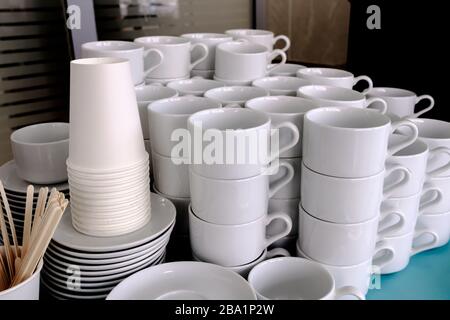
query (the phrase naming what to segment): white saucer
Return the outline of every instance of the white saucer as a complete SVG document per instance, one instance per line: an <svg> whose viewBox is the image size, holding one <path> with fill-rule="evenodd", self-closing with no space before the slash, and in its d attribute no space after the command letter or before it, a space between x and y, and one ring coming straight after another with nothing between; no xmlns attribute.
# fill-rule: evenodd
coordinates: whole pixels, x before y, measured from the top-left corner
<svg viewBox="0 0 450 320"><path fill-rule="evenodd" d="M231 271L217 265L199 262L188 262L184 261L164 264L145 269L127 278L111 291L106 300L142 300L165 299L177 300L182 299L241 300L256 300L255 293L248 283L239 275Z"/></svg>
<svg viewBox="0 0 450 320"><path fill-rule="evenodd" d="M31 184L23 180L17 175L16 170L16 166L14 160L11 160L0 167L0 179L2 182L7 193L19 193L22 197L26 197L27 187ZM39 185L33 184L35 188L33 189L35 190L34 194L36 198L39 193L39 188L47 186L49 189L55 188L59 191L68 191L69 187L68 182L58 184L50 185Z"/></svg>
<svg viewBox="0 0 450 320"><path fill-rule="evenodd" d="M167 230L175 220L176 210L173 204L168 200L154 193L151 193L151 219L144 227L131 233L125 235L113 237L93 237L77 232L72 225L72 221L71 217L70 208L67 208L65 213L62 218L52 239L59 244L68 248L72 248L77 250L91 252L100 252L117 251L135 247L148 242L156 238Z"/></svg>

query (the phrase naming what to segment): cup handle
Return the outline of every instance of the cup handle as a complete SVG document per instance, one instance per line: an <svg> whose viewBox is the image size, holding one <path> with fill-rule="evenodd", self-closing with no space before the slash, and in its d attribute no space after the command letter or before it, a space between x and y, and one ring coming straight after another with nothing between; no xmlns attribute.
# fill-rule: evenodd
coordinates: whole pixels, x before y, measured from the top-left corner
<svg viewBox="0 0 450 320"><path fill-rule="evenodd" d="M242 106L236 103L229 103L231 104L227 104L222 107L224 108L242 108Z"/></svg>
<svg viewBox="0 0 450 320"><path fill-rule="evenodd" d="M203 49L204 53L200 58L190 64L190 71L197 65L202 62L207 58L209 51L208 47L205 44L201 43L194 43L196 44L192 44L190 50L191 52L196 48L198 47Z"/></svg>
<svg viewBox="0 0 450 320"><path fill-rule="evenodd" d="M418 130L417 126L413 123L409 121L405 120L401 121L400 121L393 123L392 124L392 128L391 133L395 132L398 128L405 126L405 127L409 127L412 131L412 136L408 139L406 141L402 141L397 144L392 146L388 148L388 156L391 156L397 152L405 148L413 143L417 140L418 136Z"/></svg>
<svg viewBox="0 0 450 320"><path fill-rule="evenodd" d="M439 239L439 238L438 234L430 230L417 230L414 235L414 239L413 242L420 237L425 234L430 234L433 238L433 239L430 243L424 244L416 247L415 248L413 244L411 251L410 256L412 256L424 251L428 250L432 248L438 243Z"/></svg>
<svg viewBox="0 0 450 320"><path fill-rule="evenodd" d="M273 40L273 44L275 47L276 42L280 41L278 40L283 40L285 42L285 46L281 49L284 53L285 52L290 48L291 44L290 40L287 36L283 35L277 35Z"/></svg>
<svg viewBox="0 0 450 320"><path fill-rule="evenodd" d="M156 53L159 57L159 62L155 65L150 67L145 70L144 71L145 76L146 78L149 74L149 73L153 71L163 63L164 57L163 53L160 50L153 48L149 49L144 51L144 58L146 58L152 53Z"/></svg>
<svg viewBox="0 0 450 320"><path fill-rule="evenodd" d="M417 105L420 101L425 100L425 99L430 101L430 105L422 110L410 116L412 118L417 118L423 114L434 108L435 102L433 97L429 95L422 95L416 98L416 103Z"/></svg>
<svg viewBox="0 0 450 320"><path fill-rule="evenodd" d="M428 193L433 193L434 195L432 198L424 202L420 201L419 210L419 216L423 214L424 214L425 209L426 209L431 206L439 203L444 199L443 196L442 191L438 188L434 187L430 187L425 189L422 191L421 199Z"/></svg>
<svg viewBox="0 0 450 320"><path fill-rule="evenodd" d="M366 100L366 107L369 109L373 109L378 111L382 114L386 114L387 110L387 104L385 100L381 98L376 97L372 97L367 99ZM375 102L380 102L383 106L380 108L371 108L371 105Z"/></svg>
<svg viewBox="0 0 450 320"><path fill-rule="evenodd" d="M281 161L278 168L282 167L286 168L286 174L279 179L271 183L269 187L269 198L271 198L281 189L285 186L293 179L294 175L294 169L292 165L285 161Z"/></svg>
<svg viewBox="0 0 450 320"><path fill-rule="evenodd" d="M395 215L399 217L400 221L393 225L385 229L380 232L378 232L378 237L382 238L391 234L398 231L399 230L404 227L405 223L406 220L405 215L402 211L398 210L385 210L387 211L382 211L380 214L380 220L378 225L378 229L383 226L383 222L387 217L391 215Z"/></svg>
<svg viewBox="0 0 450 320"><path fill-rule="evenodd" d="M291 256L289 252L286 249L282 248L275 248L273 249L268 251L266 257L266 259L270 259L276 257L289 257Z"/></svg>
<svg viewBox="0 0 450 320"><path fill-rule="evenodd" d="M337 288L335 291L334 295L333 300L336 300L344 296L350 295L355 297L359 300L366 300L365 295L357 288L353 286L343 286L345 287Z"/></svg>
<svg viewBox="0 0 450 320"><path fill-rule="evenodd" d="M271 155L270 160L270 162L279 157L279 155L293 147L299 142L300 138L300 134L298 129L293 123L287 122L283 122L279 124L272 127L274 129L279 129L284 128L289 129L292 133L293 137L291 142L287 143L287 145L280 148L279 149L275 154Z"/></svg>
<svg viewBox="0 0 450 320"><path fill-rule="evenodd" d="M277 68L286 63L287 59L285 52L279 49L276 49L269 54L267 60L268 64L273 61L276 57L281 56L282 59L281 62L272 66L270 66L268 65L267 68L266 72L267 74L273 71Z"/></svg>
<svg viewBox="0 0 450 320"><path fill-rule="evenodd" d="M266 226L268 226L275 220L282 220L284 221L286 226L284 230L278 234L272 236L268 238L266 238L266 242L265 246L266 248L276 241L288 235L290 232L292 228L292 221L290 217L290 216L285 213L281 212L276 212L268 215L266 219Z"/></svg>
<svg viewBox="0 0 450 320"><path fill-rule="evenodd" d="M373 83L370 77L369 77L365 75L360 75L362 76L355 77L353 82L353 86L354 86L360 81L365 81L368 83L368 87L364 90L361 93L365 95L370 91L373 89ZM384 111L383 115L385 113Z"/></svg>
<svg viewBox="0 0 450 320"><path fill-rule="evenodd" d="M389 263L394 259L395 255L395 250L391 247L386 245L385 241L381 241L377 243L373 256L376 256L379 252L384 251L386 251L386 253L372 261L372 265L376 266L380 269L387 265Z"/></svg>
<svg viewBox="0 0 450 320"><path fill-rule="evenodd" d="M449 159L449 161L444 165L439 168L434 169L436 170L428 171L427 173L428 175L437 176L448 170L450 170L450 149L446 147L439 147L430 151L429 155L429 159L434 157L440 154L447 154Z"/></svg>
<svg viewBox="0 0 450 320"><path fill-rule="evenodd" d="M410 170L403 166L398 165L394 165L396 166L387 167L385 173L385 178L390 175L397 171L400 171L404 173L401 177L392 183L388 185L384 185L383 188L383 199L387 199L390 195L401 187L405 185L410 181L412 176Z"/></svg>

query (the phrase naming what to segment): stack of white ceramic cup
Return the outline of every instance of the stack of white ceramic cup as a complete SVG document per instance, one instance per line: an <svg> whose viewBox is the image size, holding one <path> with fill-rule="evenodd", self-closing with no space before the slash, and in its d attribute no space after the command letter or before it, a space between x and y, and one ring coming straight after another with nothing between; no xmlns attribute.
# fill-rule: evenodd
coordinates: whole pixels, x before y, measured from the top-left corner
<svg viewBox="0 0 450 320"><path fill-rule="evenodd" d="M203 61L208 57L208 47L202 43L193 43L187 38L172 36L149 36L135 39L134 42L147 50L151 49L158 50L162 55L162 62L158 66L147 73L145 81L147 84L156 83L166 84L172 81L181 80L190 78L191 70ZM147 69L154 62L154 55L150 53L144 58L144 65ZM191 52L196 52L201 50L201 54L198 55L196 61L191 61Z"/></svg>
<svg viewBox="0 0 450 320"><path fill-rule="evenodd" d="M244 108L224 108L198 112L188 119L188 128L193 138L191 158L194 160L189 169L190 179L191 203L189 217L191 243L193 254L197 260L218 264L223 266L244 269L248 266L254 265L254 261L265 258L268 246L289 234L293 225L288 214L281 212L268 212L268 198L279 191L294 178L294 170L288 162L277 161L279 154L297 145L299 138L297 126L287 122L279 125L272 125L270 118L262 112ZM277 150L272 146L277 134L276 128L282 128L291 131L291 138ZM281 221L282 227L278 233L271 236L267 235L266 227L275 221ZM285 173L281 178L270 183L270 175L279 168ZM213 137L215 143L211 144L211 140L207 137ZM206 137L199 140L198 137Z"/></svg>
<svg viewBox="0 0 450 320"><path fill-rule="evenodd" d="M422 211L418 219L416 228L418 232L425 229L430 230L434 233L434 237L427 235L421 237L417 237L414 241L414 246L420 246L432 244L433 248L445 245L450 240L450 123L443 121L431 119L413 119L412 122L418 127L420 139L428 145L430 152L424 188L429 188L438 189L439 195L433 200L432 195L428 196L426 200L431 201L431 205Z"/></svg>
<svg viewBox="0 0 450 320"><path fill-rule="evenodd" d="M205 59L194 67L191 72L192 77L198 76L207 79L213 79L215 70L215 57L216 53L215 50L218 44L225 42L231 41L234 39L229 35L217 33L190 33L181 35L182 38L185 38L191 41L191 43L202 43L208 47L208 53L206 59ZM196 60L203 55L200 49L196 49L191 52L192 59Z"/></svg>
<svg viewBox="0 0 450 320"><path fill-rule="evenodd" d="M386 230L378 232L379 220L398 214L389 210L380 214L380 206L383 200L388 199L393 193L411 180L411 175L406 167L398 165L385 169L385 163L387 158L411 144L417 139L417 129L412 123L405 121L392 124L388 117L374 110L359 108L324 107L308 111L304 117L303 156L301 190L301 204L299 208L299 241L297 245L298 254L321 263L332 272L339 283L338 286L347 285L355 286L365 293L368 289L373 255L386 248L380 246L376 247L377 240L392 232L397 232L404 224L404 220L398 221ZM390 142L391 133L401 127L408 127L412 132L404 136L401 141ZM390 183L385 183L385 177L398 173L401 177Z"/></svg>
<svg viewBox="0 0 450 320"><path fill-rule="evenodd" d="M176 235L188 236L188 207L190 200L189 173L189 150L181 147L188 137L184 136L183 133L187 133L187 120L190 115L202 110L221 108L221 104L208 98L192 96L184 96L165 99L156 101L148 105L148 125L152 142L151 142L154 183L155 192L172 201L175 205L177 209L177 222L175 230Z"/></svg>
<svg viewBox="0 0 450 320"><path fill-rule="evenodd" d="M302 157L302 147L301 140L303 128L303 117L306 112L318 106L313 101L297 97L283 96L272 96L253 99L246 103L247 108L263 112L267 114L271 119L272 125L277 126L287 122L296 126L300 135L300 141L294 146L280 155L281 160L290 164L294 169L294 177L290 182L269 198L269 212L285 212L291 217L293 224L292 230L288 236L276 242L274 245L280 247L290 248L291 244L295 244L295 242L298 237L298 206L300 202L301 169ZM292 139L292 132L282 128L279 133L280 144L285 145L288 141ZM282 224L273 222L267 231L269 236L278 233L283 226ZM281 168L278 173L271 176L269 181L276 181L286 173Z"/></svg>
<svg viewBox="0 0 450 320"><path fill-rule="evenodd" d="M286 54L281 50L276 49L272 51L265 46L257 43L246 41L237 40L220 43L216 48L215 65L215 72L214 79L225 83L230 86L243 86L250 85L254 80L266 77L271 72L275 70L286 62ZM272 65L272 61L281 56L281 61Z"/></svg>
<svg viewBox="0 0 450 320"><path fill-rule="evenodd" d="M135 231L149 222L151 216L150 211L149 164L148 154L145 150L130 67L130 62L121 58L92 58L71 61L70 104L70 130L69 153L67 164L71 201L72 223L76 230L89 235L105 237L121 235Z"/></svg>

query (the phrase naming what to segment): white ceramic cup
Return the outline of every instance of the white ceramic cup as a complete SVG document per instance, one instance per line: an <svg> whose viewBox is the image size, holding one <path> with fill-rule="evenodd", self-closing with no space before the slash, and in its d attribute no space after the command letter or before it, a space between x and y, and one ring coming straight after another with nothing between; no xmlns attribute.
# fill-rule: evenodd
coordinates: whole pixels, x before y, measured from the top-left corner
<svg viewBox="0 0 450 320"><path fill-rule="evenodd" d="M223 106L237 107L239 106L243 107L247 101L252 99L269 95L269 92L267 90L260 88L244 86L233 86L229 87L224 87L212 89L205 92L204 96L219 102L223 104Z"/></svg>
<svg viewBox="0 0 450 320"><path fill-rule="evenodd" d="M174 158L165 156L158 154L153 148L152 153L152 162L154 181L156 188L162 193L173 197L184 198L190 197L189 178L189 165L184 163L181 159L178 163Z"/></svg>
<svg viewBox="0 0 450 320"><path fill-rule="evenodd" d="M450 176L446 177L435 176L431 175L432 176L428 176L424 186L425 189L434 189L436 194L429 194L423 197L425 201L431 201L431 203L423 212L423 214L435 214L444 213L450 211Z"/></svg>
<svg viewBox="0 0 450 320"><path fill-rule="evenodd" d="M307 98L315 101L323 107L343 107L366 108L377 110L384 115L387 111L387 104L382 98L367 98L364 94L354 90L346 88L323 85L310 85L301 87L298 89L297 94L300 97Z"/></svg>
<svg viewBox="0 0 450 320"><path fill-rule="evenodd" d="M430 173L434 175L444 176L450 176L450 155L446 154L442 151L446 149L450 150L450 123L440 120L421 118L417 118L415 119L410 119L418 128L420 140L426 143L429 147L430 153L437 149L441 151L439 155L430 156L427 165L427 173ZM403 134L408 134L410 130L399 130ZM406 127L401 129L407 129Z"/></svg>
<svg viewBox="0 0 450 320"><path fill-rule="evenodd" d="M189 177L192 203L192 209L196 216L203 220L214 224L231 225L245 224L258 219L267 214L268 200L279 190L289 183L294 178L294 168L288 163L284 161L280 161L279 167L283 169L283 174L275 180L269 182L269 175L258 175L250 178L234 180L230 179L225 180L217 179L212 179L201 176L190 170L190 175Z"/></svg>
<svg viewBox="0 0 450 320"><path fill-rule="evenodd" d="M282 239L281 240L291 237L297 237L298 233L298 220L299 216L298 211L300 200L299 198L293 199L280 199L270 198L268 204L268 212L283 212L289 215L292 221L292 227L291 231L288 236ZM267 228L267 235L270 236L280 233L284 228L284 222L276 220L272 222ZM276 245L280 240L279 241L273 244Z"/></svg>
<svg viewBox="0 0 450 320"><path fill-rule="evenodd" d="M430 230L437 235L437 241L433 244L432 248L439 247L445 245L449 242L450 238L450 211L445 213L439 214L423 214L419 216L417 222L416 226L416 230ZM433 241L433 237L429 235L423 235L420 237L415 237L414 242L413 241L414 246L419 246L424 245Z"/></svg>
<svg viewBox="0 0 450 320"><path fill-rule="evenodd" d="M245 107L266 113L270 117L272 124L276 125L286 121L294 124L298 129L301 138L303 135L303 120L304 114L308 111L318 107L320 107L312 101L298 97L278 96L271 96L269 97L262 97L253 99L246 102ZM300 139L298 143L290 149L280 154L280 157L287 158L298 157L302 157L302 139ZM284 144L292 138L289 130L280 129L280 144Z"/></svg>
<svg viewBox="0 0 450 320"><path fill-rule="evenodd" d="M372 266L372 259L369 259L359 264L348 266L335 266L321 263L321 265L327 269L333 276L335 280L337 287L352 286L358 288L360 292L366 295L368 291L372 274L376 274L380 269L376 266ZM312 260L312 259L302 252L297 241L296 246L296 252L297 256L305 259ZM344 299L345 295L340 299Z"/></svg>
<svg viewBox="0 0 450 320"><path fill-rule="evenodd" d="M279 163L286 163L290 165L293 169L293 178L273 194L272 198L277 199L292 199L299 198L300 196L301 174L302 158L282 158ZM276 173L270 175L269 180L271 184L277 181L282 177L286 175L287 168L284 168L280 165Z"/></svg>
<svg viewBox="0 0 450 320"><path fill-rule="evenodd" d="M1 291L0 292L0 300L39 300L40 286L40 278L43 265L43 261L41 260L33 274L25 280L17 285L11 288ZM1 252L0 252L3 256L3 247Z"/></svg>
<svg viewBox="0 0 450 320"><path fill-rule="evenodd" d="M199 111L217 108L221 108L222 104L208 98L192 96L184 96L167 99L164 99L153 102L147 108L148 117L147 121L151 138L152 150L166 157L180 157L184 158L190 156L187 154L173 154L174 148L179 142L176 129L187 129L187 119L193 114Z"/></svg>
<svg viewBox="0 0 450 320"><path fill-rule="evenodd" d="M182 96L188 95L192 95L202 97L207 91L216 88L223 87L226 85L221 82L217 81L198 77L194 77L194 78L183 80L174 81L167 84L167 87L174 89Z"/></svg>
<svg viewBox="0 0 450 320"><path fill-rule="evenodd" d="M194 140L191 152L192 170L198 174L206 177L218 179L240 179L247 178L272 171L274 167L268 164L278 159L278 156L298 143L299 135L297 127L288 121L273 126L269 117L264 113L246 108L222 108L200 111L188 118L188 128ZM283 128L291 130L293 138L285 144L280 144L276 147L277 130ZM204 155L211 151L210 141L197 141L206 134L216 137L216 141L224 142L214 144L215 156L210 159Z"/></svg>
<svg viewBox="0 0 450 320"><path fill-rule="evenodd" d="M147 74L147 78L167 79L168 78L177 78L189 76L192 69L207 58L208 54L208 47L202 43L196 43L192 44L190 40L186 38L170 36L149 36L135 39L134 42L148 49L156 49L163 53L164 58L162 64ZM197 59L191 62L191 53L198 48L203 49L203 54L199 55ZM152 58L150 53L144 61L146 67L150 64Z"/></svg>
<svg viewBox="0 0 450 320"><path fill-rule="evenodd" d="M13 132L10 137L12 150L18 176L24 180L32 183L41 184L52 184L60 182L67 181L67 169L66 162L69 150L69 123L44 123L29 126L19 129Z"/></svg>
<svg viewBox="0 0 450 320"><path fill-rule="evenodd" d="M279 258L270 259L259 264L252 269L248 277L248 281L255 291L259 300L329 300L336 300L343 296L351 295L361 300L365 300L365 295L357 288L352 286L336 287L335 280L331 273L321 264L314 261L296 257L281 257Z"/></svg>
<svg viewBox="0 0 450 320"><path fill-rule="evenodd" d="M243 265L255 260L260 256L261 252L274 242L286 236L291 231L292 223L288 215L284 213L272 213L270 216L266 215L261 217L254 221L245 224L233 225L227 225L213 224L200 219L194 214L190 207L189 217L190 225L190 237L192 249L195 256L204 261L221 265L226 267ZM285 223L285 229L277 235L267 238L266 233L266 227L273 221L281 218Z"/></svg>
<svg viewBox="0 0 450 320"><path fill-rule="evenodd" d="M302 178L301 193L302 205L305 210L316 218L329 222L346 224L359 223L375 218L380 215L380 205L383 200L388 199L395 190L408 182L411 178L409 172L404 167L398 166L386 171L382 171L375 175L359 178L341 178L330 176L320 174L309 169L303 163L302 170ZM384 185L385 177L396 172L402 172L401 178L388 185Z"/></svg>
<svg viewBox="0 0 450 320"><path fill-rule="evenodd" d="M208 54L205 60L195 66L194 70L215 70L215 54L216 46L221 43L231 41L234 39L229 35L217 33L190 33L181 35L181 37L188 39L193 43L202 43L208 47ZM193 59L196 60L203 54L198 50L193 50L191 54Z"/></svg>
<svg viewBox="0 0 450 320"><path fill-rule="evenodd" d="M375 246L377 241L384 236L384 232L377 232L379 217L377 216L369 220L363 222L350 224L341 224L323 221L312 216L306 212L300 205L299 226L299 241L300 249L309 257L319 262L331 265L340 266L348 266L361 263L371 258L376 250ZM395 232L395 228L391 227L392 232ZM398 227L402 227L399 222Z"/></svg>
<svg viewBox="0 0 450 320"><path fill-rule="evenodd" d="M290 48L291 43L289 38L285 35L281 35L275 36L273 32L267 30L249 29L233 29L225 31L226 34L232 36L236 40L240 39L245 40L265 46L268 50L272 51L276 43L281 40L284 41L285 45L281 50L285 52Z"/></svg>
<svg viewBox="0 0 450 320"><path fill-rule="evenodd" d="M295 96L297 95L297 91L301 86L312 85L309 81L297 77L277 76L272 76L259 79L252 82L252 85L256 87L260 87L265 89L269 91L270 95L279 96L277 95Z"/></svg>
<svg viewBox="0 0 450 320"><path fill-rule="evenodd" d="M256 43L237 41L232 41L219 44L216 48L215 75L220 79L226 80L247 81L252 81L264 77L286 62L286 54L281 50L277 50L271 51L264 46ZM277 63L271 67L269 66L276 57L281 57L281 62Z"/></svg>
<svg viewBox="0 0 450 320"><path fill-rule="evenodd" d="M113 57L129 59L134 85L140 85L145 81L145 77L149 74L161 64L162 64L164 57L162 52L157 49L145 49L137 44L132 42L122 41L96 41L82 44L81 49L82 58ZM149 58L149 60L147 65L144 71L144 59Z"/></svg>
<svg viewBox="0 0 450 320"><path fill-rule="evenodd" d="M430 228L425 230L421 230L409 232L409 233L397 236L385 237L383 239L377 246L383 246L385 250L381 250L375 255L372 263L376 265L382 262L381 274L387 274L400 271L407 267L409 263L410 257L416 254L432 248L435 246L438 240L438 236ZM425 244L419 245L413 245L414 239L421 237L425 235L431 236L433 240ZM391 260L387 263L383 261L387 259Z"/></svg>
<svg viewBox="0 0 450 320"><path fill-rule="evenodd" d="M356 77L351 73L347 71L339 69L327 68L304 68L297 71L297 76L306 80L315 85L323 85L339 87L350 89L352 89L358 82L363 81L367 82L368 86L361 94L367 94L373 87L373 82L369 77L364 75Z"/></svg>
<svg viewBox="0 0 450 320"><path fill-rule="evenodd" d="M139 111L139 116L141 121L141 125L144 139L150 139L150 135L148 125L148 119L147 106L151 103L157 100L170 98L177 97L178 93L175 89L169 88L155 84L141 86L135 88L136 97L138 105Z"/></svg>
<svg viewBox="0 0 450 320"><path fill-rule="evenodd" d="M378 173L384 170L386 158L394 154L413 143L417 138L417 127L409 121L403 121L392 124L388 117L372 110L353 108L320 108L308 111L304 116L303 139L303 160L306 166L312 170L322 174L338 177L349 178L367 177ZM400 127L408 127L413 133L396 144L392 144L388 147L389 135Z"/></svg>
<svg viewBox="0 0 450 320"><path fill-rule="evenodd" d="M285 63L284 65L280 66L275 70L272 71L268 74L271 76L284 76L295 77L297 76L297 72L301 69L305 68L307 67L299 64ZM268 66L271 67L271 65Z"/></svg>
<svg viewBox="0 0 450 320"><path fill-rule="evenodd" d="M403 219L404 223L402 227L395 232L385 232L386 236L400 236L414 231L418 216L419 216L435 203L442 201L441 193L438 188L429 187L431 188L426 188L412 196L406 197L392 197L384 200L381 205L381 215L378 230L380 231L384 231L397 223L398 219ZM427 196L431 193L431 197Z"/></svg>
<svg viewBox="0 0 450 320"><path fill-rule="evenodd" d="M70 134L68 163L70 167L82 169L78 171L93 171L98 173L113 170L121 170L141 161L148 156L145 150L136 97L132 80L129 62L121 58L90 58L71 61L70 84Z"/></svg>
<svg viewBox="0 0 450 320"><path fill-rule="evenodd" d="M411 118L416 118L431 110L434 106L435 103L433 97L429 95L424 95L418 96L413 92L408 90L395 88L383 87L375 87L370 90L367 95L369 97L375 97L382 98L387 104L389 113L394 114L402 118L408 117ZM415 112L415 108L418 103L423 100L429 100L428 106L417 112Z"/></svg>

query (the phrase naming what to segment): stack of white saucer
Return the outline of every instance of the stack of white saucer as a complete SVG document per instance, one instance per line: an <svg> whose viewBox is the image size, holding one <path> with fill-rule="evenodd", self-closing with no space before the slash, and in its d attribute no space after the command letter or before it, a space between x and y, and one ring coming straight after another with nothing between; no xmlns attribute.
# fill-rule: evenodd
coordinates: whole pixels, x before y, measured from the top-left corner
<svg viewBox="0 0 450 320"><path fill-rule="evenodd" d="M120 58L92 58L71 61L70 132L69 155L67 166L71 199L72 222L75 228L80 232L93 236L107 237L121 235L132 232L147 224L150 219L149 160L145 149L129 62Z"/></svg>

